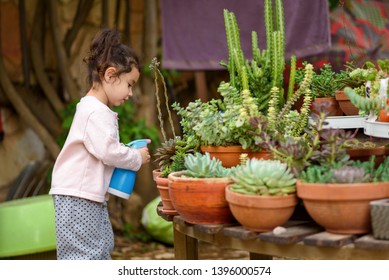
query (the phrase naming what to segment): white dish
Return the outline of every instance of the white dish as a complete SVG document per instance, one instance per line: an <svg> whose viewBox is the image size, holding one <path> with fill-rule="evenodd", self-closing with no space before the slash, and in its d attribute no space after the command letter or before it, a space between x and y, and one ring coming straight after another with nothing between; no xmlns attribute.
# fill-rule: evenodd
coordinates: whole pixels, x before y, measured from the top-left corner
<svg viewBox="0 0 389 280"><path fill-rule="evenodd" d="M357 115L353 116L341 116L327 117L326 121L329 123L323 128L345 129L362 128L364 128L365 124L365 117ZM311 123L313 119L309 118L309 122Z"/></svg>
<svg viewBox="0 0 389 280"><path fill-rule="evenodd" d="M389 122L369 121L365 120L364 123L365 123L364 128L364 134L366 135L383 138L389 138Z"/></svg>

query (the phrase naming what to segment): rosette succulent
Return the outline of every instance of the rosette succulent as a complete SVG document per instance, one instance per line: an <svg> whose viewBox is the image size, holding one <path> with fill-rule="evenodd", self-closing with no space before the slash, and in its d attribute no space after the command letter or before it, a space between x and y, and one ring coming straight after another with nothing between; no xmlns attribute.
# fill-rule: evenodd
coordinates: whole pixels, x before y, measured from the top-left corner
<svg viewBox="0 0 389 280"><path fill-rule="evenodd" d="M296 180L286 163L283 163L277 160L266 160L253 158L246 161L244 165L238 166L236 172L232 176L234 183L230 186L230 190L233 191L244 194L255 195L269 195L273 196L280 195L286 195L295 193L296 189Z"/></svg>
<svg viewBox="0 0 389 280"><path fill-rule="evenodd" d="M185 166L186 170L184 175L188 177L199 178L219 178L230 177L233 172L235 171L235 167L227 168L223 167L221 161L215 158L210 158L209 153L202 154L200 153L195 153L194 155L190 154L185 156Z"/></svg>

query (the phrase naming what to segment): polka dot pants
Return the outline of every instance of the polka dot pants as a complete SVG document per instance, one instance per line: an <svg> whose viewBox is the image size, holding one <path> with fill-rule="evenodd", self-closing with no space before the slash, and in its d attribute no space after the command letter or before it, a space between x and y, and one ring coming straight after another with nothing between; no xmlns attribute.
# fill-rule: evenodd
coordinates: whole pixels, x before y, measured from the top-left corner
<svg viewBox="0 0 389 280"><path fill-rule="evenodd" d="M114 237L111 223L110 222L106 202L102 203L95 202L85 199L70 196L54 195L55 216L56 228L57 260L104 260L111 259L111 255L114 245Z"/></svg>

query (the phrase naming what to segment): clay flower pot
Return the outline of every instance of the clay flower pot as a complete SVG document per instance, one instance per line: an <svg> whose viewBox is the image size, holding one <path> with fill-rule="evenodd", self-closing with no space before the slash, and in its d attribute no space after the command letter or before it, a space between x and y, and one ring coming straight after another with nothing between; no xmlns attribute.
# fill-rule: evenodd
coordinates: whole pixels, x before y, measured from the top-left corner
<svg viewBox="0 0 389 280"><path fill-rule="evenodd" d="M257 151L255 152L249 149L244 149L239 145L234 145L232 146L201 146L200 149L202 153L208 152L211 158L213 157L219 159L222 163L223 166L227 168L235 166L240 164L240 155L244 153L248 155L248 158L259 158L268 159L272 158L270 151L266 150Z"/></svg>
<svg viewBox="0 0 389 280"><path fill-rule="evenodd" d="M354 115L358 115L359 111L359 109L352 104L347 95L344 91L336 91L335 93L335 97L338 103L340 108L345 115L347 116Z"/></svg>
<svg viewBox="0 0 389 280"><path fill-rule="evenodd" d="M230 210L227 202L225 198L225 188L233 181L229 178L191 178L182 176L184 172L180 171L169 174L169 192L174 207L178 213L186 222L194 224L226 224L236 222Z"/></svg>
<svg viewBox="0 0 389 280"><path fill-rule="evenodd" d="M157 176L158 176L162 173L160 169L155 169L153 170L152 171L152 176L154 181L156 181Z"/></svg>
<svg viewBox="0 0 389 280"><path fill-rule="evenodd" d="M245 228L258 232L264 232L273 230L275 227L280 226L287 222L292 215L297 204L298 200L296 195L278 196L265 196L247 195L231 191L226 187L226 200L228 201L231 211L238 222Z"/></svg>
<svg viewBox="0 0 389 280"><path fill-rule="evenodd" d="M306 183L299 180L297 182L297 196L302 199L305 207L307 211L314 221L325 228L329 232L337 234L363 234L371 231L370 206L370 201L387 197L389 188L389 182L373 183L334 184Z"/></svg>
<svg viewBox="0 0 389 280"><path fill-rule="evenodd" d="M328 116L342 116L343 114L343 113L339 106L338 101L334 98L336 97L320 97L322 98L317 98L313 99L311 106L311 108L312 112L317 114L319 113L315 110L315 106L313 104L329 103L330 105L328 113Z"/></svg>
<svg viewBox="0 0 389 280"><path fill-rule="evenodd" d="M348 149L346 150L348 155L349 155L351 160L369 161L371 156L375 154L375 166L378 167L386 158L389 154L389 148L382 146L381 147L367 148L354 148Z"/></svg>
<svg viewBox="0 0 389 280"><path fill-rule="evenodd" d="M159 192L161 198L162 204L162 212L166 214L172 215L176 215L178 214L173 205L170 197L168 185L169 185L169 181L168 178L163 178L160 174L158 175L157 175L155 180L157 185L157 188Z"/></svg>

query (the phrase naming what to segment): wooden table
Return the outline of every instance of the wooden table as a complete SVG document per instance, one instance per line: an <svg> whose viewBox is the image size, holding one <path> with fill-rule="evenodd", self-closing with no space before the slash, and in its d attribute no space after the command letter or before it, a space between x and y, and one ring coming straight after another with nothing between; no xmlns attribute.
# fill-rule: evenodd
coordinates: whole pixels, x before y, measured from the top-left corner
<svg viewBox="0 0 389 280"><path fill-rule="evenodd" d="M356 236L358 235L341 235L328 233L312 221L304 221L292 220L283 226L284 229L282 233L276 234L272 232L258 233L245 229L238 224L220 225L195 225L187 223L179 216L164 215L159 207L157 210L160 216L169 221L173 221L174 231L174 244L175 258L182 260L193 260L198 259L198 242L203 241L217 246L221 248L226 248L247 251L250 255L250 259L272 259L272 256L297 259L338 260L345 259L347 260L356 259L368 260L369 259L389 259L389 240L376 240L371 234Z"/></svg>

